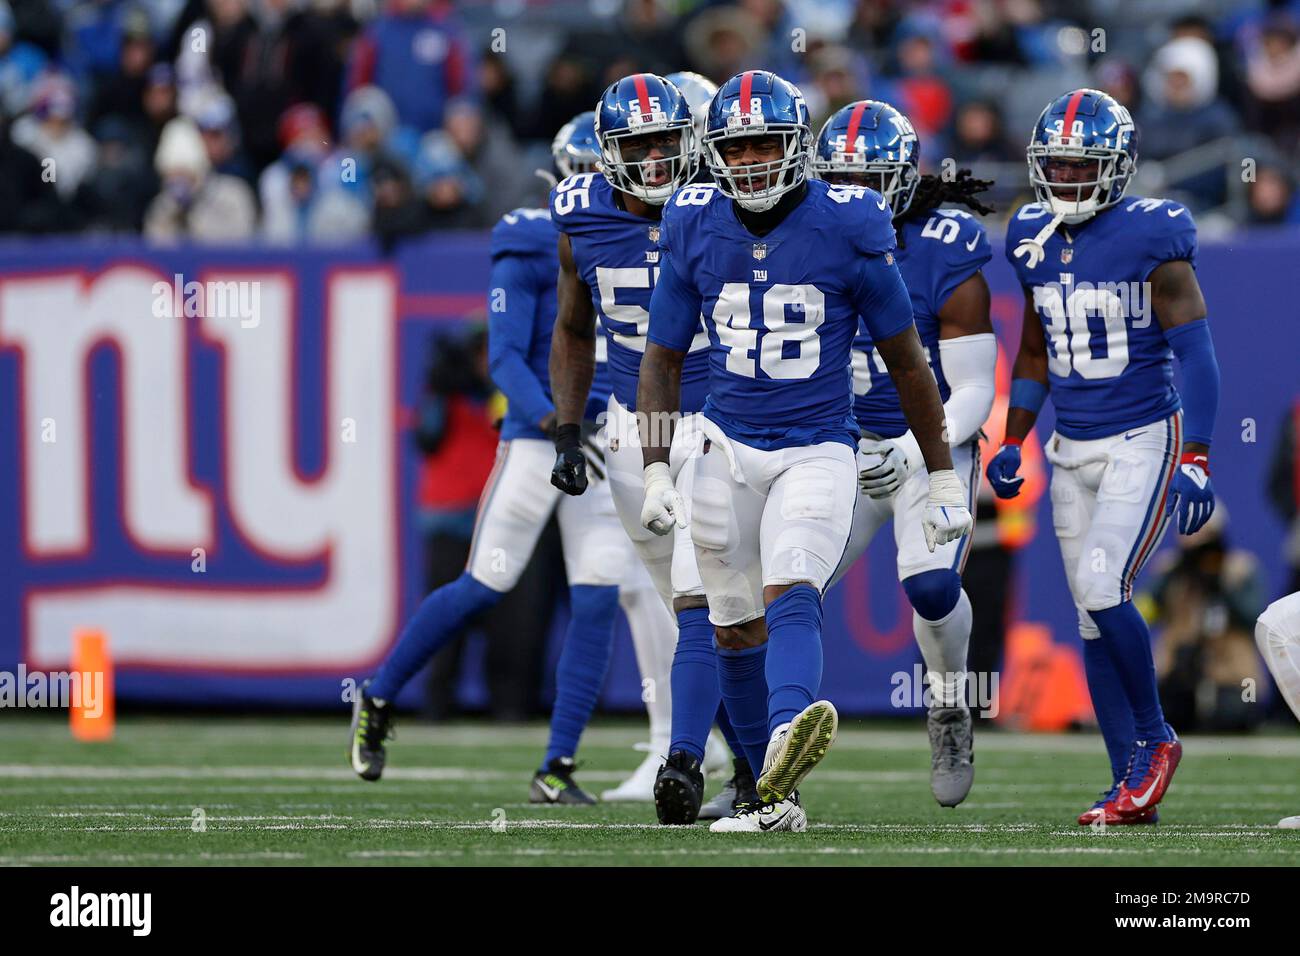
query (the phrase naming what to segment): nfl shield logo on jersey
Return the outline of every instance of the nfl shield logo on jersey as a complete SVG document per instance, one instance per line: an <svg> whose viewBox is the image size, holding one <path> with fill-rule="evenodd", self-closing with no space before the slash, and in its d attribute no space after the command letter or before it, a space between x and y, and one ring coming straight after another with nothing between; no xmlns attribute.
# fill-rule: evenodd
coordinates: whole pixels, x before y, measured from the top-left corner
<svg viewBox="0 0 1300 956"><path fill-rule="evenodd" d="M647 233L649 241L657 244L660 239L660 227L657 225L652 225L647 228Z"/></svg>
<svg viewBox="0 0 1300 956"><path fill-rule="evenodd" d="M754 260L764 260L767 254L767 247L766 243L754 243L752 250Z"/></svg>
<svg viewBox="0 0 1300 956"><path fill-rule="evenodd" d="M1068 264L1072 261L1073 255L1073 248L1068 246L1061 249L1060 258L1062 264Z"/></svg>

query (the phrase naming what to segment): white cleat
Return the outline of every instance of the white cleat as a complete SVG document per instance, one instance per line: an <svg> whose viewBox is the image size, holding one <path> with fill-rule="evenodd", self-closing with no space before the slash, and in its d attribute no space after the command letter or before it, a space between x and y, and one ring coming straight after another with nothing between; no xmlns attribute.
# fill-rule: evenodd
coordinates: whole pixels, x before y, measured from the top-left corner
<svg viewBox="0 0 1300 956"><path fill-rule="evenodd" d="M1300 815L1283 818L1278 824L1278 828L1287 829L1295 829L1300 830Z"/></svg>
<svg viewBox="0 0 1300 956"><path fill-rule="evenodd" d="M812 703L789 723L778 727L771 737L765 756L763 771L756 784L759 799L770 802L784 801L825 756L837 733L838 717L835 707L829 701L821 700Z"/></svg>
<svg viewBox="0 0 1300 956"><path fill-rule="evenodd" d="M796 792L787 798L773 803L755 803L744 805L731 816L715 820L710 827L710 832L804 832L807 828L807 817Z"/></svg>
<svg viewBox="0 0 1300 956"><path fill-rule="evenodd" d="M667 751L667 747L659 748L649 743L640 743L635 746L638 751L647 752L647 755L629 777L616 787L601 792L601 800L607 802L654 802L654 785L657 773L664 760L659 750Z"/></svg>
<svg viewBox="0 0 1300 956"><path fill-rule="evenodd" d="M701 768L703 773L708 776L729 770L732 764L732 755L728 746L717 731L712 731L707 739L704 757Z"/></svg>

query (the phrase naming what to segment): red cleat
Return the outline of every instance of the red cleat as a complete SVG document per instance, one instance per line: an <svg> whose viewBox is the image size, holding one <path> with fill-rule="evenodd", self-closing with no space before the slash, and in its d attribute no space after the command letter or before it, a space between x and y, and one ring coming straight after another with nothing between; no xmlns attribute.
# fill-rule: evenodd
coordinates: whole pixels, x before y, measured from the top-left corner
<svg viewBox="0 0 1300 956"><path fill-rule="evenodd" d="M1139 741L1136 746L1128 777L1120 786L1114 802L1115 811L1122 817L1137 817L1151 812L1161 801L1171 782L1182 756L1182 744L1174 734L1169 741L1148 743Z"/></svg>
<svg viewBox="0 0 1300 956"><path fill-rule="evenodd" d="M1078 817L1077 822L1080 826L1117 826L1158 824L1158 810L1154 807L1133 816L1124 816L1119 813L1115 804L1118 788L1114 788L1108 793L1103 795L1101 799Z"/></svg>

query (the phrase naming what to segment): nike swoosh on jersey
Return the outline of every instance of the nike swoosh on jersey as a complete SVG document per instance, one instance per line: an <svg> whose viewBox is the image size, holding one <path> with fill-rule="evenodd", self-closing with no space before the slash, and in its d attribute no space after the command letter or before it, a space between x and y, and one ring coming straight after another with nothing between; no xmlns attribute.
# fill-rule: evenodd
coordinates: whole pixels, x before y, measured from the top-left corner
<svg viewBox="0 0 1300 956"><path fill-rule="evenodd" d="M887 201L882 197L878 203L878 208L885 212L889 207Z"/></svg>
<svg viewBox="0 0 1300 956"><path fill-rule="evenodd" d="M979 235L976 235L971 241L971 242L965 245L968 251L973 251L977 245L979 241Z"/></svg>
<svg viewBox="0 0 1300 956"><path fill-rule="evenodd" d="M1157 776L1146 793L1140 796L1135 795L1132 799L1133 804L1138 808L1142 808L1146 806L1163 776L1163 770Z"/></svg>
<svg viewBox="0 0 1300 956"><path fill-rule="evenodd" d="M1184 208L1180 208L1176 210L1167 210L1167 214L1171 219L1183 213L1185 210Z"/></svg>

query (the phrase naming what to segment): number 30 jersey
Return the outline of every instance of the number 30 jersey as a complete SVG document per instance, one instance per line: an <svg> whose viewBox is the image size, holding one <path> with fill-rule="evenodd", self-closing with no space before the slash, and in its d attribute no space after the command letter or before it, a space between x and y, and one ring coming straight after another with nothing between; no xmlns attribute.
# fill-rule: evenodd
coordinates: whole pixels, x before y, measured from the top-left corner
<svg viewBox="0 0 1300 956"><path fill-rule="evenodd" d="M809 181L805 197L773 231L759 238L741 224L732 202L711 185L690 185L678 191L665 207L661 240L663 272L652 303L649 340L681 352L692 339L696 314L703 313L709 337L709 396L703 412L731 438L754 447L772 449L839 441L856 447L857 431L852 415L851 348L861 317L877 340L892 337L912 324L911 304L893 256L895 237L888 205L877 193L862 186L833 187L822 181Z"/></svg>
<svg viewBox="0 0 1300 956"><path fill-rule="evenodd" d="M1016 257L1015 250L1022 241L1034 238L1052 215L1041 203L1023 205L1008 225L1006 255L1032 299L1046 334L1050 393L1057 417L1056 428L1062 436L1079 440L1103 438L1169 417L1182 405L1173 384L1172 353L1154 313L1148 277L1163 262L1185 260L1194 265L1197 246L1195 225L1189 210L1173 201L1131 197L1077 226L1058 228L1043 244L1044 256L1031 268L1028 256Z"/></svg>
<svg viewBox="0 0 1300 956"><path fill-rule="evenodd" d="M635 410L640 363L645 350L651 293L659 275L661 223L628 213L617 204L614 189L599 172L576 174L561 181L552 191L550 201L552 222L559 231L568 235L579 276L590 290L597 320L606 338L609 377L614 397L628 410ZM703 407L708 386L707 341L697 312L692 342L681 372L681 412L697 412Z"/></svg>
<svg viewBox="0 0 1300 956"><path fill-rule="evenodd" d="M927 219L904 222L895 227L901 241L895 255L910 297L918 334L937 383L942 401L947 401L951 393L939 360L940 310L956 288L980 270L993 256L985 230L975 217L963 210L937 209ZM861 330L854 344L853 362L855 399L854 412L860 427L884 438L898 437L908 430L895 385L869 334Z"/></svg>

